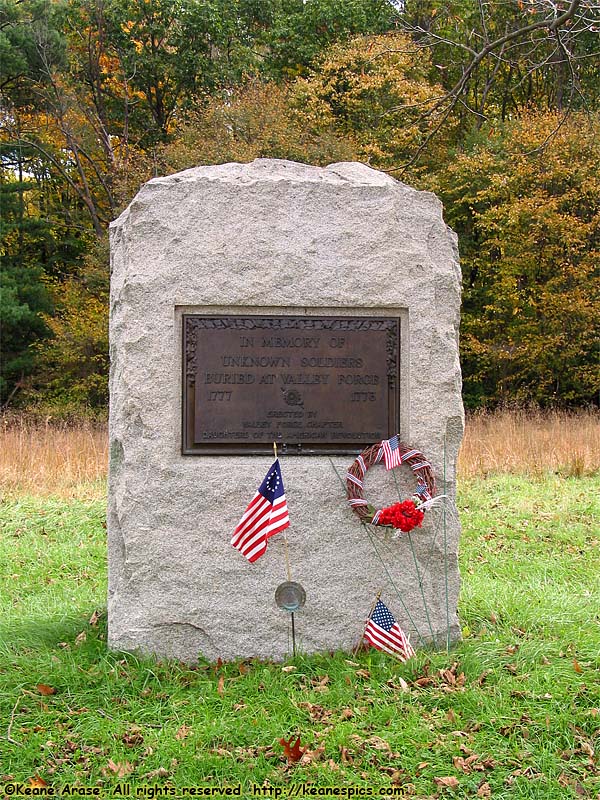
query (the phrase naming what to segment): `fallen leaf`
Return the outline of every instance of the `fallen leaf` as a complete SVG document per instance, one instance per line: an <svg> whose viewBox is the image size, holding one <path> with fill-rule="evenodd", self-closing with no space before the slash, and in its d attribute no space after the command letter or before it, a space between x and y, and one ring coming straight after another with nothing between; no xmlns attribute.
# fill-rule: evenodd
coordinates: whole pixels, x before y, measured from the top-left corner
<svg viewBox="0 0 600 800"><path fill-rule="evenodd" d="M39 693L44 696L50 696L56 694L56 689L46 684L41 683L36 685L36 688Z"/></svg>
<svg viewBox="0 0 600 800"><path fill-rule="evenodd" d="M343 720L349 719L353 717L354 716L354 712L348 707L347 707L343 709L342 710L340 714L340 719Z"/></svg>
<svg viewBox="0 0 600 800"><path fill-rule="evenodd" d="M305 749L301 757L300 762L301 765L309 765L315 761L320 760L325 751L325 745L319 747L314 750Z"/></svg>
<svg viewBox="0 0 600 800"><path fill-rule="evenodd" d="M290 666L286 666L282 667L282 671L286 673L288 673L296 670L298 668L297 667L293 665L288 665Z"/></svg>
<svg viewBox="0 0 600 800"><path fill-rule="evenodd" d="M433 679L430 677L422 677L420 678L419 678L414 681L414 685L420 688L423 688L433 683Z"/></svg>
<svg viewBox="0 0 600 800"><path fill-rule="evenodd" d="M340 752L342 763L351 765L353 763L353 759L348 750L345 746L340 745Z"/></svg>
<svg viewBox="0 0 600 800"><path fill-rule="evenodd" d="M491 798L491 788L488 782L483 782L479 787L477 793L477 797L484 798Z"/></svg>
<svg viewBox="0 0 600 800"><path fill-rule="evenodd" d="M132 725L124 734L122 737L122 742L128 746L137 746L143 744L144 738L141 732L141 728L136 725Z"/></svg>
<svg viewBox="0 0 600 800"><path fill-rule="evenodd" d="M87 638L87 635L85 631L81 631L78 635L75 640L75 645L79 645L85 642Z"/></svg>
<svg viewBox="0 0 600 800"><path fill-rule="evenodd" d="M48 783L42 778L37 774L32 778L30 778L28 782L28 786L32 788L40 788L47 787Z"/></svg>
<svg viewBox="0 0 600 800"><path fill-rule="evenodd" d="M304 750L301 746L300 736L298 736L295 743L292 746L293 736L288 741L282 738L278 741L284 747L284 754L289 764L290 763L297 763L302 757Z"/></svg>
<svg viewBox="0 0 600 800"><path fill-rule="evenodd" d="M391 747L389 743L380 737L376 736L372 736L364 741L369 744L376 749L382 751L391 752Z"/></svg>
<svg viewBox="0 0 600 800"><path fill-rule="evenodd" d="M103 769L103 773L106 775L108 774L107 769L114 774L119 778L124 777L134 771L131 763L127 762L119 762L115 763L112 759L109 759L106 769Z"/></svg>
<svg viewBox="0 0 600 800"><path fill-rule="evenodd" d="M479 756L475 754L470 754L467 758L459 757L453 757L454 767L468 774L475 770L476 771L481 771L485 768L483 764L479 762Z"/></svg>
<svg viewBox="0 0 600 800"><path fill-rule="evenodd" d="M583 669L575 657L573 660L573 667L575 672L579 674L583 673Z"/></svg>
<svg viewBox="0 0 600 800"><path fill-rule="evenodd" d="M314 679L312 679L311 683L314 691L323 693L329 691L328 685L330 682L330 677L327 675L323 676L320 676Z"/></svg>
<svg viewBox="0 0 600 800"><path fill-rule="evenodd" d="M98 621L100 617L100 614L95 610L89 620L89 625L94 628L97 627Z"/></svg>
<svg viewBox="0 0 600 800"><path fill-rule="evenodd" d="M593 759L595 755L595 751L591 744L584 740L580 742L580 752L584 753Z"/></svg>
<svg viewBox="0 0 600 800"><path fill-rule="evenodd" d="M457 718L453 709L449 709L446 715L446 716L450 723L455 724L457 720Z"/></svg>
<svg viewBox="0 0 600 800"><path fill-rule="evenodd" d="M224 675L220 675L217 687L217 693L221 696L223 696L224 692L224 687L225 679Z"/></svg>
<svg viewBox="0 0 600 800"><path fill-rule="evenodd" d="M184 724L176 731L175 738L180 741L184 740L189 735L192 730L190 726Z"/></svg>
<svg viewBox="0 0 600 800"><path fill-rule="evenodd" d="M333 715L333 711L331 709L327 709L320 705L307 702L302 702L297 705L300 708L308 711L313 721L319 722L323 722L329 719Z"/></svg>
<svg viewBox="0 0 600 800"><path fill-rule="evenodd" d="M434 782L439 786L444 788L448 788L453 790L459 788L459 782L457 778L453 776L445 776L443 777L434 777Z"/></svg>
<svg viewBox="0 0 600 800"><path fill-rule="evenodd" d="M162 778L169 777L170 774L168 770L162 767L147 773L142 776L143 780L144 779Z"/></svg>
<svg viewBox="0 0 600 800"><path fill-rule="evenodd" d="M356 677L360 677L365 679L369 679L370 677L370 672L364 669L360 669L355 671Z"/></svg>

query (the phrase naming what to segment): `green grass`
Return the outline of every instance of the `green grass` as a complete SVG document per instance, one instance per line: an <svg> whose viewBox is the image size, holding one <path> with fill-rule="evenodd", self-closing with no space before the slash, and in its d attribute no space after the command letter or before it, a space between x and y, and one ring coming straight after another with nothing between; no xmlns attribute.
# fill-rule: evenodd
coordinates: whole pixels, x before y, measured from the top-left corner
<svg viewBox="0 0 600 800"><path fill-rule="evenodd" d="M242 786L242 797L252 797L252 785L333 787L395 791L410 797L598 798L600 775L596 751L600 751L600 477L533 480L504 474L462 486L459 505L463 525L461 618L466 638L450 653L421 653L405 666L374 650L358 655L300 656L283 666L252 661L191 668L174 662L157 662L106 651L104 503L12 496L0 503L0 786L38 776L57 789L69 783L101 788L102 797L117 797L117 783L144 786L174 787L174 796L182 796L182 786ZM303 763L287 765L279 739L299 736L308 750ZM456 788L442 786L435 778L457 779ZM40 694L40 685L55 688L55 694Z"/></svg>

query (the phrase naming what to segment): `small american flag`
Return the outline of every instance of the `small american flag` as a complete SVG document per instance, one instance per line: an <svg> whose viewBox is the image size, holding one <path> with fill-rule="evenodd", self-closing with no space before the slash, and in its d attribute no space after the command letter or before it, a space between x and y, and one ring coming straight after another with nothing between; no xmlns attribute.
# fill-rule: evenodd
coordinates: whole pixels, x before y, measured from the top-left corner
<svg viewBox="0 0 600 800"><path fill-rule="evenodd" d="M277 458L270 468L266 476L242 517L235 530L231 541L232 546L238 550L252 563L259 559L266 551L268 538L280 532L289 526L289 516L279 462Z"/></svg>
<svg viewBox="0 0 600 800"><path fill-rule="evenodd" d="M388 440L383 440L381 444L382 448L386 470L389 470L401 464L402 462L402 456L399 447L398 435L397 434Z"/></svg>
<svg viewBox="0 0 600 800"><path fill-rule="evenodd" d="M415 654L413 649L407 637L398 624L392 614L382 601L378 600L365 628L364 637L371 645L378 649L396 656L403 662Z"/></svg>

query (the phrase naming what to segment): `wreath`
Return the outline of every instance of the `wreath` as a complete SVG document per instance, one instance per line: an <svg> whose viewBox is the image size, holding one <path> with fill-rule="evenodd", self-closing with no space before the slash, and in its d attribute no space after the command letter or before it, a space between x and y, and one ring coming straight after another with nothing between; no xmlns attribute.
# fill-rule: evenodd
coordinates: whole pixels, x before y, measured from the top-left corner
<svg viewBox="0 0 600 800"><path fill-rule="evenodd" d="M363 450L350 467L346 475L347 499L354 512L363 522L378 526L393 527L407 533L416 527L420 527L426 511L436 494L435 477L430 463L421 452L401 443L396 435L389 440L384 440ZM387 470L405 463L409 465L418 480L413 497L378 510L365 499L363 493L365 476L369 468L383 460Z"/></svg>

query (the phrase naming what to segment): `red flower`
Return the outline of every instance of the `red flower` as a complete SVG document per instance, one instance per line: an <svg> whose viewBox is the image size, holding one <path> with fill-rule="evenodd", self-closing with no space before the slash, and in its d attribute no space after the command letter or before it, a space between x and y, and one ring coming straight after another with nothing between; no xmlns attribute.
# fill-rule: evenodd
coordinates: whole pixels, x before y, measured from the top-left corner
<svg viewBox="0 0 600 800"><path fill-rule="evenodd" d="M412 500L404 500L406 501L396 503L386 508L382 509L378 522L379 525L390 525L405 532L409 532L416 527L420 527L424 516L424 512L418 509Z"/></svg>

